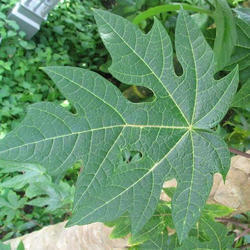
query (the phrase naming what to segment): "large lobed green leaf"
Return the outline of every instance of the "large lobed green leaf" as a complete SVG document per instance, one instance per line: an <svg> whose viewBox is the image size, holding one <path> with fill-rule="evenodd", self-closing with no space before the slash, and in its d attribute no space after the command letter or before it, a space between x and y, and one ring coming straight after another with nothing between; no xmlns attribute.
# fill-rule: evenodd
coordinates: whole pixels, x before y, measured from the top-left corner
<svg viewBox="0 0 250 250"><path fill-rule="evenodd" d="M82 159L85 166L78 179L73 215L68 225L86 224L98 221L104 222L113 220L128 212L131 221L132 233L138 232L152 216L156 208L163 183L167 178L177 178L178 186L173 198L173 218L180 242L186 238L189 231L199 218L211 188L213 173L220 172L225 177L229 167L230 159L226 144L210 129L220 122L227 111L237 87L238 73L236 69L222 79L214 80L214 58L213 53L198 28L186 12L180 10L176 30L176 52L183 69L183 76L176 76L173 65L173 53L170 39L163 26L156 19L151 31L146 35L125 19L105 11L95 10L95 16L101 37L112 57L112 65L109 70L115 78L127 84L144 86L152 90L156 98L152 102L135 104L125 99L116 87L98 74L78 68L66 67L49 67L44 69L67 99L73 104L77 112L75 116L60 106L52 103L40 103L30 106L26 117L21 125L0 142L0 159L36 163L45 166L52 175L59 178L77 160ZM137 152L137 161L123 161L124 152Z"/></svg>

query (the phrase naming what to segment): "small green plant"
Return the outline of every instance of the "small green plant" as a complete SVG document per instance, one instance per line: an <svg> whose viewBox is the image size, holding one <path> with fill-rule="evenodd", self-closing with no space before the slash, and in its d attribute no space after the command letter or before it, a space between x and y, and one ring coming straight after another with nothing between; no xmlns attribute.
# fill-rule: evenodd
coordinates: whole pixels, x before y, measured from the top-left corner
<svg viewBox="0 0 250 250"><path fill-rule="evenodd" d="M149 249L227 249L231 247L233 243L234 235L228 235L228 229L223 225L215 222L215 217L228 216L233 210L220 205L206 205L202 214L199 220L190 232L189 237L180 245L175 234L173 229L174 227L171 215L171 203L169 202L160 201L158 204L155 212L151 218L137 235L131 235L131 224L128 215L124 215L118 219L105 224L108 226L113 227L111 238L121 238L129 235L128 242L130 249L138 250ZM166 189L164 190L172 199L172 190ZM168 229L171 228L171 236L168 236Z"/></svg>
<svg viewBox="0 0 250 250"><path fill-rule="evenodd" d="M177 233L179 244L184 244L192 234L192 229L201 218L205 221L200 227L204 228L204 223L209 223L205 217L200 217L211 188L213 173L220 172L225 179L230 163L230 156L226 144L212 129L220 122L228 110L238 85L238 72L237 67L225 77L218 80L214 79L215 68L214 55L198 27L184 10L180 11L176 26L175 45L177 56L184 72L180 77L175 74L171 41L166 31L156 18L151 31L146 35L125 19L105 11L95 10L95 17L102 39L112 58L112 64L109 70L116 79L130 85L134 84L148 88L154 93L154 98L151 102L139 103L131 103L123 97L119 90L98 74L83 69L71 67L48 67L43 69L53 80L59 89L76 109L75 115L56 104L47 102L35 104L30 106L26 117L18 127L0 142L0 158L4 160L40 164L44 166L53 177L59 181L66 171L76 161L83 160L84 168L77 181L73 215L67 225L86 224L97 221L106 222L128 214L131 227L132 237L136 237L155 213L163 183L166 179L177 178L178 185L172 200L171 211L174 227ZM150 241L161 241L164 249L166 231ZM213 236L204 237L205 245L213 244Z"/></svg>
<svg viewBox="0 0 250 250"><path fill-rule="evenodd" d="M10 244L4 244L0 242L0 249L3 250L11 250L11 248ZM21 240L16 249L17 250L25 250L24 245L22 241Z"/></svg>
<svg viewBox="0 0 250 250"><path fill-rule="evenodd" d="M51 177L47 174L46 169L41 166L32 164L24 164L0 161L0 222L0 231L1 239L4 240L22 235L36 229L39 229L48 224L59 222L64 218L66 219L70 213L73 204L74 186L70 186L65 180L61 180L58 184L53 183Z"/></svg>

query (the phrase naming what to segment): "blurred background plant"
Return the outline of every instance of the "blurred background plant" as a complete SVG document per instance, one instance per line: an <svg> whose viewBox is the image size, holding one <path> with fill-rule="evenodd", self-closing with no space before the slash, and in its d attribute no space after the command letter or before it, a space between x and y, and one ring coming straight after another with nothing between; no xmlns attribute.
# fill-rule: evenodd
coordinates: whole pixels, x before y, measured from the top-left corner
<svg viewBox="0 0 250 250"><path fill-rule="evenodd" d="M249 245L249 224L250 222L249 213L244 213L232 216L233 209L217 204L206 204L200 219L190 232L189 237L180 245L178 242L176 233L171 216L171 202L164 201L160 200L153 216L144 227L137 236L131 235L131 224L128 218L127 214L125 214L118 219L105 224L113 229L110 236L113 239L128 237L128 241L129 249L134 250L155 249L155 243L159 246L163 245L168 247L167 249L227 249L237 248L246 249ZM172 199L175 188L165 188L164 192Z"/></svg>
<svg viewBox="0 0 250 250"><path fill-rule="evenodd" d="M42 228L44 225L53 224L67 219L70 214L73 202L74 192L74 186L72 182L74 181L74 174L70 174L70 181L67 181L68 176L66 174L65 178L58 183L54 183L51 178L46 172L45 168L41 166L30 164L25 164L5 162L0 161L0 239L5 240L12 238L17 237L23 234ZM78 172L80 166L78 162L73 168L74 172Z"/></svg>
<svg viewBox="0 0 250 250"><path fill-rule="evenodd" d="M99 0L89 1L84 1L76 0L74 1L66 0L59 4L57 8L49 15L47 22L44 22L39 33L29 41L24 40L24 33L19 31L17 24L13 21L6 20L6 15L18 0L0 0L0 36L2 40L0 50L0 119L1 123L0 128L0 136L2 136L18 124L19 120L24 114L25 107L31 103L47 100L61 102L63 98L55 87L53 83L39 68L46 65L63 65L78 66L95 70L103 63L106 53L101 43L91 11L91 8L101 8L102 6Z"/></svg>

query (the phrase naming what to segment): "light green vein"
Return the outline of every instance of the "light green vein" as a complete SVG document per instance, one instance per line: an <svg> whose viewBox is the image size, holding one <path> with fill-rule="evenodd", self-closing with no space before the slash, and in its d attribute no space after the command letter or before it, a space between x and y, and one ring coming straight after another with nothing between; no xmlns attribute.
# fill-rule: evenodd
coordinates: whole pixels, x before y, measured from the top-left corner
<svg viewBox="0 0 250 250"><path fill-rule="evenodd" d="M94 213L98 210L112 202L114 200L121 196L125 193L130 189L132 188L146 177L152 172L153 172L155 168L159 166L168 156L176 147L183 139L187 134L190 131L188 131L182 135L182 136L170 150L162 159L154 164L150 170L135 182L127 188L117 195L111 199L105 202L100 206L95 209L94 209L89 213L81 218L75 222L73 223L76 224L77 224L84 219Z"/></svg>
<svg viewBox="0 0 250 250"><path fill-rule="evenodd" d="M46 67L46 71L49 72L50 72L61 77L62 78L70 82L89 93L102 102L108 106L118 114L122 121L126 124L126 122L123 117L121 113L116 109L115 108L115 107L111 105L103 99L98 96L83 86L77 83L69 78L68 78L65 76L58 73L47 68Z"/></svg>

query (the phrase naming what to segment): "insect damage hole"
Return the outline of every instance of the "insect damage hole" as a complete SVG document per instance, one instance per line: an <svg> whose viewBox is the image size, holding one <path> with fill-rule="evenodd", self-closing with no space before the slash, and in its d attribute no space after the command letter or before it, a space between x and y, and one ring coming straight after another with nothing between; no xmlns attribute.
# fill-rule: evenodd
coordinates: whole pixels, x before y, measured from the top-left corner
<svg viewBox="0 0 250 250"><path fill-rule="evenodd" d="M181 64L176 56L174 56L173 60L174 70L176 75L178 76L182 76L183 74L183 68Z"/></svg>
<svg viewBox="0 0 250 250"><path fill-rule="evenodd" d="M154 93L148 88L141 86L136 86L134 85L127 88L123 91L123 95L130 101L134 103L147 102L152 102L155 98Z"/></svg>
<svg viewBox="0 0 250 250"><path fill-rule="evenodd" d="M128 164L133 163L139 161L142 157L142 153L139 151L131 151L127 149L126 149L122 151L122 159L123 163Z"/></svg>

